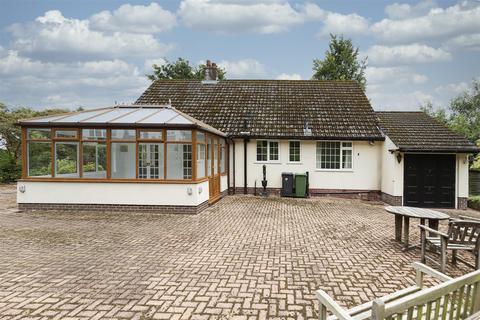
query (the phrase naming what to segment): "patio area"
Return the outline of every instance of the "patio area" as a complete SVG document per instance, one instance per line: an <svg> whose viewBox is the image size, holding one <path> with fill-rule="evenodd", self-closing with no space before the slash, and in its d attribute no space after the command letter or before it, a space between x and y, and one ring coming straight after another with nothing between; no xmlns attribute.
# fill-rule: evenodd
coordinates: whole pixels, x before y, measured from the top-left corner
<svg viewBox="0 0 480 320"><path fill-rule="evenodd" d="M318 306L314 293L319 288L325 290L344 306L351 307L411 285L415 279L411 262L419 261L419 250L402 251L402 246L394 241L394 216L385 212L383 203L329 198L302 199L260 198L249 196L229 196L198 215L176 215L93 213L24 213L16 211L15 186L0 186L0 319L122 319L315 319ZM447 273L455 277L471 270L462 266L453 268L449 263ZM418 242L417 220L411 222L411 242ZM448 211L450 215L476 215L475 211ZM439 228L444 230L446 223L442 222Z"/></svg>

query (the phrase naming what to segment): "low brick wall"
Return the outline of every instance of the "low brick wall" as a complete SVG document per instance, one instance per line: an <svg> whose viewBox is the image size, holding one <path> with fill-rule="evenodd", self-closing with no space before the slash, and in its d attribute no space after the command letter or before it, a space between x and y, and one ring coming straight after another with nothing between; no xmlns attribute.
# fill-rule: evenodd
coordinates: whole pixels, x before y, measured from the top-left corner
<svg viewBox="0 0 480 320"><path fill-rule="evenodd" d="M394 196L387 193L381 192L380 199L381 197L381 201L382 201L393 206L402 206L402 196Z"/></svg>
<svg viewBox="0 0 480 320"><path fill-rule="evenodd" d="M19 203L18 206L19 210L26 211L82 211L84 212L89 211L112 212L127 212L150 213L173 214L197 214L209 207L208 201L206 201L197 206L179 206L173 205L169 206L161 205L133 205L111 204L68 204L46 203Z"/></svg>
<svg viewBox="0 0 480 320"><path fill-rule="evenodd" d="M364 200L377 201L380 199L380 192L375 190L352 190L330 189L315 189L309 188L310 196L314 197L329 196L346 198L355 199L360 199ZM268 194L272 196L280 196L281 192L281 188L267 188ZM236 187L235 190L235 194L244 194L244 187ZM255 193L255 188L249 187L247 189L247 194L254 195ZM256 187L256 194L259 195L264 189ZM233 194L233 188L230 188L230 194Z"/></svg>

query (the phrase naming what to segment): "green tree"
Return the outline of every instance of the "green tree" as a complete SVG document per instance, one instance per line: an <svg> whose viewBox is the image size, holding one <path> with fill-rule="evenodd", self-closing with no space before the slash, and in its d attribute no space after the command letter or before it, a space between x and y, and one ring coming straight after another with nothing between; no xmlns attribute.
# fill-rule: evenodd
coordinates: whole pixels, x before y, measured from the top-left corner
<svg viewBox="0 0 480 320"><path fill-rule="evenodd" d="M313 68L314 74L312 78L318 80L354 80L359 83L363 90L365 90L366 86L365 70L367 62L367 58L359 61L359 49L354 47L351 39L346 39L342 36L338 37L335 35L331 34L329 49L326 51L324 60L316 59L313 60Z"/></svg>
<svg viewBox="0 0 480 320"><path fill-rule="evenodd" d="M470 141L475 142L480 146L480 80L473 80L472 83L471 88L460 94L451 100L447 108L440 107L435 109L431 103L428 103L420 108L425 112L448 126L454 131L468 138ZM480 156L477 157L472 166L472 168L480 169Z"/></svg>
<svg viewBox="0 0 480 320"><path fill-rule="evenodd" d="M153 70L152 74L145 75L152 81L160 79L173 79L196 80L204 80L204 73L206 66L204 63L196 67L191 66L188 60L182 58L178 58L176 62L171 62L167 60L165 64L159 66L156 64L152 65ZM221 68L217 67L218 79L224 80L226 72Z"/></svg>
<svg viewBox="0 0 480 320"><path fill-rule="evenodd" d="M14 180L19 177L20 171L21 149L21 128L17 124L18 120L22 119L68 112L71 110L63 109L48 109L40 111L37 111L27 107L13 108L9 108L4 104L0 102L0 175L0 182L9 182Z"/></svg>

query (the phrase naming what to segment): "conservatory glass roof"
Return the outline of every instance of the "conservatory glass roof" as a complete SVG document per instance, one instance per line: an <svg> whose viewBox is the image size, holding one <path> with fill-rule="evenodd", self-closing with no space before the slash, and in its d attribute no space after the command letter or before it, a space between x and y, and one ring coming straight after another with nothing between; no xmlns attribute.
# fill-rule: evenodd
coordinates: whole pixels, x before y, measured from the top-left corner
<svg viewBox="0 0 480 320"><path fill-rule="evenodd" d="M194 127L203 129L221 136L226 136L224 133L188 115L183 113L169 105L122 105L105 108L81 111L50 116L19 120L19 124L23 126L74 127L104 126L109 127L121 126L134 127Z"/></svg>

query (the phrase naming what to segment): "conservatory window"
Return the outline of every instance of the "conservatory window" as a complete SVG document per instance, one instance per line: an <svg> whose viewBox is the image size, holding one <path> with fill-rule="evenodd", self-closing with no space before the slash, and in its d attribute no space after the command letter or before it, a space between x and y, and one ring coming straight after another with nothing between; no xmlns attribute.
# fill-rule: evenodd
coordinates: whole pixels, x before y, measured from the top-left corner
<svg viewBox="0 0 480 320"><path fill-rule="evenodd" d="M186 144L172 143L167 145L167 179L181 180L186 179L192 179L192 144Z"/></svg>
<svg viewBox="0 0 480 320"><path fill-rule="evenodd" d="M52 142L28 142L27 147L27 152L28 156L27 159L27 168L28 172L27 175L33 177L51 177L52 173L52 158L51 154Z"/></svg>
<svg viewBox="0 0 480 320"><path fill-rule="evenodd" d="M79 176L78 146L78 142L55 142L55 177L72 178L78 178Z"/></svg>
<svg viewBox="0 0 480 320"><path fill-rule="evenodd" d="M135 171L136 161L136 152L135 143L125 142L112 142L111 145L111 177L115 179L134 179L136 175L136 169Z"/></svg>
<svg viewBox="0 0 480 320"><path fill-rule="evenodd" d="M107 153L106 144L102 142L83 142L83 177L86 178L99 178L99 179L107 177Z"/></svg>

